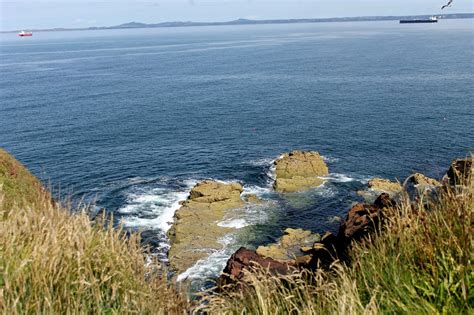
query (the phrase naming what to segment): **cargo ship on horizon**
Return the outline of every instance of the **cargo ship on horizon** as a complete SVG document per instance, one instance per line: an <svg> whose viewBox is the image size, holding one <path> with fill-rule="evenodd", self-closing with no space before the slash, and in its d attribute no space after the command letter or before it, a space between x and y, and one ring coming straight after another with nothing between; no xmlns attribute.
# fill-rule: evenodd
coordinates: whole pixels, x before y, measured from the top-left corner
<svg viewBox="0 0 474 315"><path fill-rule="evenodd" d="M421 23L436 23L438 22L438 18L435 16L431 16L431 17L424 19L410 19L400 20L400 24L404 24Z"/></svg>

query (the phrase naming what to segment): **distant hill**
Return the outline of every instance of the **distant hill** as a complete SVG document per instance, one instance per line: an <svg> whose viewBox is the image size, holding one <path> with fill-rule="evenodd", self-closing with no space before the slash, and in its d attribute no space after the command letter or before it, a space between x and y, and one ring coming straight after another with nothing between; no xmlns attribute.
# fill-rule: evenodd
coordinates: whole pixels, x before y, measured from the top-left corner
<svg viewBox="0 0 474 315"><path fill-rule="evenodd" d="M176 22L166 22L154 24L149 24L132 22L116 26L106 27L106 29L129 28L146 28L169 27L203 26L237 25L269 24L285 24L308 23L337 22L371 21L385 21L405 19L411 19L428 18L433 15L416 15L414 16L373 16L351 17L327 18L301 19L285 19L263 20L237 19L237 20L222 22L193 22L189 21L183 22L178 21ZM474 13L458 13L456 14L451 14L435 15L442 19L455 19L474 18Z"/></svg>
<svg viewBox="0 0 474 315"><path fill-rule="evenodd" d="M245 19L239 19L231 21L221 22L203 22L181 21L176 21L147 24L148 23L134 22L130 22L114 26L95 27L83 28L64 28L42 29L34 29L31 31L40 31L93 30L122 29L147 28L181 27L202 26L214 26L237 25L279 24L313 23L337 22L389 21L394 20L428 18L434 15L414 15L412 16L372 16L350 17L324 18L294 19L255 20ZM453 14L449 14L435 15L440 19L467 19L474 18L474 13L455 13ZM20 30L16 30L12 31L0 32L5 33L17 32Z"/></svg>

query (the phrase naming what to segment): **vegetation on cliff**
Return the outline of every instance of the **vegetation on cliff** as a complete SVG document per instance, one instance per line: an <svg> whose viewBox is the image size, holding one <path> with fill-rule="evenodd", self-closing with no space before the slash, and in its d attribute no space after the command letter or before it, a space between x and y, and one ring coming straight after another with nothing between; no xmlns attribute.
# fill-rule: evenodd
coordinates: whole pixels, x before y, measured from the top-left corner
<svg viewBox="0 0 474 315"><path fill-rule="evenodd" d="M0 210L1 214L0 231L0 264L1 268L0 281L0 314L12 314L35 313L41 314L112 313L171 314L182 313L189 308L188 301L161 277L160 265L153 263L147 263L137 235L126 237L122 231L91 222L86 214L79 209L74 215L68 210L53 202L38 180L33 176L17 161L4 151L0 149Z"/></svg>

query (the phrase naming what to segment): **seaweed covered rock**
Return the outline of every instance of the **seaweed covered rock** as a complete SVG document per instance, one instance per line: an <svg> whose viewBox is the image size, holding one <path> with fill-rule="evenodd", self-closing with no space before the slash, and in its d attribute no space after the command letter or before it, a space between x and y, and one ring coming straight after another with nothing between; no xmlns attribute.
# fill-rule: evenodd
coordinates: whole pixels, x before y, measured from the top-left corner
<svg viewBox="0 0 474 315"><path fill-rule="evenodd" d="M320 240L320 235L301 229L293 229L289 228L284 231L284 234L277 243L264 246L259 246L256 251L259 255L284 262L290 262L306 254L304 252L307 247L312 247L314 243Z"/></svg>
<svg viewBox="0 0 474 315"><path fill-rule="evenodd" d="M328 175L328 168L320 154L318 152L310 151L298 151L296 150L289 153L285 153L278 159L275 162L276 179L274 185L274 189L279 192L295 192L310 189L321 185L324 181L319 177Z"/></svg>
<svg viewBox="0 0 474 315"><path fill-rule="evenodd" d="M222 220L230 210L242 207L245 203L241 198L241 194L243 190L242 184L236 183L225 183L209 180L198 183L191 191L189 197L176 212L174 218L174 224L168 232L168 236L171 243L171 247L168 253L171 268L176 271L183 272L193 265L200 259L208 256L212 250L218 250L224 246L218 241L222 237L233 230L232 228L219 226L217 222Z"/></svg>

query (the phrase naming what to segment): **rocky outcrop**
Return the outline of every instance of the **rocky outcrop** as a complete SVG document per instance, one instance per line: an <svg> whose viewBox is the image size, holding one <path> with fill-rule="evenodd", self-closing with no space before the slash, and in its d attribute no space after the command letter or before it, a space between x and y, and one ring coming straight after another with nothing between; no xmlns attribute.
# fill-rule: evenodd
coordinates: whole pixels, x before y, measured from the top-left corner
<svg viewBox="0 0 474 315"><path fill-rule="evenodd" d="M196 261L209 255L210 251L221 249L222 245L219 241L220 238L232 231L232 228L218 226L217 222L221 221L230 210L244 206L244 202L241 198L241 194L243 190L242 184L236 183L224 183L213 181L203 181L195 186L191 191L189 197L175 213L174 223L168 234L171 243L171 247L168 253L171 268L178 272L183 272L193 265Z"/></svg>
<svg viewBox="0 0 474 315"><path fill-rule="evenodd" d="M293 229L289 228L284 231L284 234L277 243L264 246L259 246L256 251L257 254L283 262L291 262L300 257L305 255L304 251L312 247L314 243L320 240L320 235L301 229Z"/></svg>
<svg viewBox="0 0 474 315"><path fill-rule="evenodd" d="M401 184L397 182L389 181L391 180L375 177L368 181L368 190L362 190L357 192L358 195L364 197L365 201L370 203L374 201L381 193L385 193L389 194L393 198L397 198L402 194L403 188Z"/></svg>
<svg viewBox="0 0 474 315"><path fill-rule="evenodd" d="M308 246L296 246L300 255L292 259L286 255L281 244L294 244L306 237L311 237L311 232L300 230L286 230L287 233L281 239L279 243L264 247L259 247L256 253L242 248L236 253L232 257L228 262L224 273L234 275L232 276L225 275L220 277L220 283L226 284L241 280L244 274L242 270L249 269L251 265L258 264L266 268L275 273L283 273L292 268L299 268L314 269L322 268L329 269L332 263L337 260L348 261L348 248L353 241L361 241L371 233L383 224L385 217L384 209L395 206L395 202L388 194L382 193L373 204L357 204L352 207L343 223L341 225L337 235L328 232L319 240ZM252 259L247 259L239 258L248 255ZM289 248L295 248L295 246L286 246Z"/></svg>
<svg viewBox="0 0 474 315"><path fill-rule="evenodd" d="M414 185L428 186L437 187L441 186L441 183L438 181L432 178L428 177L423 174L419 173L414 173L416 174L411 175L411 180Z"/></svg>
<svg viewBox="0 0 474 315"><path fill-rule="evenodd" d="M242 281L244 274L244 270L250 270L254 265L259 265L276 274L285 274L293 268L317 269L322 268L329 269L332 263L337 260L348 261L348 248L353 241L361 241L384 223L385 215L384 209L396 205L387 193L382 193L373 204L357 204L352 207L341 226L337 235L327 232L319 241L311 242L311 238L317 235L300 229L288 229L278 243L258 248L256 252L243 248L239 249L228 261L224 273L219 279L218 283L222 285ZM286 253L296 251L298 255L292 256ZM306 242L305 246L301 246L301 242Z"/></svg>
<svg viewBox="0 0 474 315"><path fill-rule="evenodd" d="M317 268L329 269L336 260L350 262L349 251L352 242L364 242L374 231L381 230L388 218L387 208L396 207L396 197L402 193L409 183L413 184L417 189L423 188L423 192L427 191L425 187L432 188L435 192L440 189L471 189L474 184L472 177L474 175L473 156L465 159L454 160L441 183L422 174L416 173L406 179L403 187L398 183L378 178L371 179L368 186L371 192L381 192L372 204L368 203L357 203L349 211L345 219L341 224L337 235L328 232L320 240L306 246L295 245L305 239L302 235L308 236L312 235L309 231L288 229L278 243L259 247L256 252L241 248L228 262L225 272L231 276L225 275L221 276L221 283L233 283L240 281L243 277L243 270L250 270L253 265L260 265L275 273L285 273L294 268L319 269ZM413 204L419 202L412 200ZM417 197L420 197L419 191Z"/></svg>
<svg viewBox="0 0 474 315"><path fill-rule="evenodd" d="M238 282L245 282L245 270L249 271L256 267L263 267L273 274L286 274L294 268L290 263L283 263L270 258L265 258L253 251L242 247L234 253L228 261L222 275L221 276L218 281L219 287Z"/></svg>
<svg viewBox="0 0 474 315"><path fill-rule="evenodd" d="M436 198L437 191L442 185L440 182L432 178L428 177L423 174L419 173L414 173L407 178L404 183L403 186L412 199L422 197L425 201L429 203L429 201ZM414 189L410 189L412 184ZM413 196L412 191L416 194Z"/></svg>
<svg viewBox="0 0 474 315"><path fill-rule="evenodd" d="M397 193L401 192L402 188L402 186L397 182L393 182L387 179L379 178L374 178L368 181L368 188L374 191L388 193Z"/></svg>
<svg viewBox="0 0 474 315"><path fill-rule="evenodd" d="M295 192L310 189L321 185L324 181L319 177L328 175L328 168L323 159L318 152L308 151L291 151L293 152L283 154L275 163L276 179L274 184L274 188L276 191L285 193L290 192Z"/></svg>

